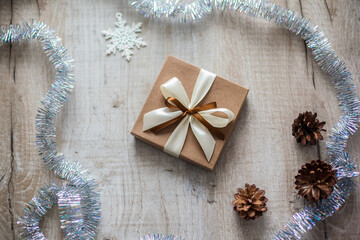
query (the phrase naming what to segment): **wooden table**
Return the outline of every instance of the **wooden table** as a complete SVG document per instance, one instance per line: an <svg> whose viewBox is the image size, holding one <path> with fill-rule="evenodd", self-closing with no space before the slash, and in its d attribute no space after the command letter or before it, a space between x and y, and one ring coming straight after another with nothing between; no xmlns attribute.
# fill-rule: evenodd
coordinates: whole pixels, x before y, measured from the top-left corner
<svg viewBox="0 0 360 240"><path fill-rule="evenodd" d="M286 223L289 217L303 207L304 203L294 188L294 177L301 165L313 159L325 158L325 140L316 146L300 147L291 135L291 123L298 113L308 110L317 112L320 119L327 121L326 128L330 129L340 117L334 89L328 78L313 61L311 53L297 36L276 25L241 14L226 12L217 13L200 23L186 25L142 18L123 0L86 1L0 0L0 24L19 24L32 18L41 20L53 27L75 59L76 87L57 121L57 140L60 148L70 159L77 160L94 174L100 185L103 214L96 239L135 239L148 233L171 233L191 239L269 239ZM222 156L213 172L209 172L170 156L133 138L129 133L150 89L168 53L204 68L250 89L248 97L239 121ZM55 71L36 40L27 43L2 46L0 53L0 235L0 239L18 239L17 218L21 215L26 204L43 184L58 180L40 161L35 144L34 118L41 99L53 81ZM278 0L277 3L299 12L321 28L330 40L337 54L346 61L359 88L360 18L360 5L358 0ZM104 29L113 28L116 12L122 12L128 23L143 22L143 31L141 35L148 44L147 48L136 50L130 64L119 55L105 56L106 42L101 33ZM360 191L356 190L341 210L306 235L306 239L358 239L360 232ZM269 211L261 218L255 221L246 222L238 218L232 209L233 194L246 183L253 183L266 190ZM50 240L62 238L57 209L53 208L46 216L41 227ZM350 154L359 164L360 150L360 134L356 133L349 143Z"/></svg>

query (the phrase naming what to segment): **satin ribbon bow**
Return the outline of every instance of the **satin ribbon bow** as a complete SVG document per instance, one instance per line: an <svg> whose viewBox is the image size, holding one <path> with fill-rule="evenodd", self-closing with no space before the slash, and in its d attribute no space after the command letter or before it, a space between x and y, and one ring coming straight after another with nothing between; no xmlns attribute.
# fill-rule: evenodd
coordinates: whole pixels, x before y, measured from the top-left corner
<svg viewBox="0 0 360 240"><path fill-rule="evenodd" d="M156 132L164 128L181 120L167 141L164 147L164 151L177 157L180 155L187 135L189 124L205 155L209 162L213 153L216 142L212 135L213 134L224 140L224 134L215 128L222 128L227 126L234 118L233 112L225 108L217 108L216 103L214 102L201 106L197 106L207 94L211 87L215 79L216 75L201 68L193 92L190 102L181 82L175 76L159 87L165 99L165 103L167 107L157 109L144 114L143 127L143 131L151 130ZM221 112L225 114L226 118L211 115L216 112Z"/></svg>

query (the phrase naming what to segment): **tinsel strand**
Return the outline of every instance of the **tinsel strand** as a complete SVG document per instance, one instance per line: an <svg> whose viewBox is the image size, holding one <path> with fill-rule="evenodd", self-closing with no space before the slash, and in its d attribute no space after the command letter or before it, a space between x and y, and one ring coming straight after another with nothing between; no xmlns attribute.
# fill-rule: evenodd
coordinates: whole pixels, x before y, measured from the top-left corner
<svg viewBox="0 0 360 240"><path fill-rule="evenodd" d="M61 227L65 234L65 239L94 239L95 235L95 231L100 219L100 196L97 190L97 184L94 178L89 175L86 170L82 168L78 162L73 162L67 159L62 152L57 151L55 121L57 115L63 106L73 88L74 81L73 68L73 60L67 49L62 46L61 39L56 36L54 31L41 22L32 21L21 26L17 25L13 25L8 28L4 26L0 26L0 46L7 43L19 43L24 40L38 39L43 49L56 69L55 80L50 89L46 94L42 101L42 107L39 108L36 118L36 144L38 148L39 154L47 167L64 180L63 185L59 186L54 184L46 185L38 191L36 195L28 204L24 211L24 215L19 218L18 222L21 226L21 236L25 239L46 239L41 231L39 225L40 221L47 211L57 202L59 207L59 211L61 223Z"/></svg>
<svg viewBox="0 0 360 240"><path fill-rule="evenodd" d="M139 239L140 240L185 240L184 238L172 235L156 234L151 234L147 235Z"/></svg>
<svg viewBox="0 0 360 240"><path fill-rule="evenodd" d="M243 0L198 0L188 4L179 0L178 1L148 0L129 0L131 6L132 6L145 17L162 18L168 18L183 22L191 22L201 20L207 15L216 10L221 11L226 10L244 13L254 17L259 17L283 27L293 32L305 41L306 45L312 52L314 58L322 70L328 74L335 88L341 111L340 119L332 129L330 134L326 143L328 161L337 171L338 182L335 186L335 189L329 198L322 201L320 206L307 205L304 209L294 215L288 222L281 231L276 234L274 239L299 239L319 221L324 219L334 214L346 200L350 194L353 188L352 178L358 176L354 163L350 159L346 149L348 139L358 128L360 120L360 105L355 86L352 80L351 74L343 61L338 58L323 32L319 30L317 26L313 26L310 21L294 11L286 9L278 5L265 1Z"/></svg>

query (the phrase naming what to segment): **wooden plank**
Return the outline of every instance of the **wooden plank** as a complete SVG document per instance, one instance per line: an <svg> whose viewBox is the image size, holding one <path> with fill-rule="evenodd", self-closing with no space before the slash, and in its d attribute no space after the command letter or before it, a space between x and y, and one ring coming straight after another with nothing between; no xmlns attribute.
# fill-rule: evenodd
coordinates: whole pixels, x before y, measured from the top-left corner
<svg viewBox="0 0 360 240"><path fill-rule="evenodd" d="M355 83L359 90L360 84L358 77L360 73L358 66L359 64L360 44L359 23L358 18L360 11L360 6L358 1L339 1L327 0L315 5L313 1L306 1L307 10L306 8L303 13L318 24L320 28L324 30L338 56L345 61L353 75ZM357 239L360 232L360 227L355 223L360 221L360 218L357 213L360 205L359 192L356 188L354 192L346 203L334 216L327 219L324 225L324 237L328 239ZM329 78L323 74L319 68L314 66L313 73L317 96L317 106L319 114L325 119L327 119L327 129L329 129L338 121L340 112L337 106L336 94ZM358 147L360 143L360 134L357 133L349 142L349 152L352 159L359 163L359 156L360 152ZM321 157L326 158L325 143L321 143ZM354 183L359 184L359 178L356 178Z"/></svg>
<svg viewBox="0 0 360 240"><path fill-rule="evenodd" d="M18 217L22 215L25 205L45 183L50 183L53 178L48 169L45 168L38 155L35 143L35 116L40 105L40 100L50 86L54 78L54 70L47 57L39 44L35 39L27 43L12 45L10 58L11 66L11 74L13 83L11 103L10 107L11 117L12 143L13 141L12 152L13 159L12 166L12 180L9 186L10 195L9 202L11 202L13 215L12 223L17 240L20 227L16 223ZM21 24L32 19L41 19L41 10L36 1L11 1L11 8L12 24ZM61 234L59 220L55 211L51 211L48 215L50 216L42 227L44 233L52 239L57 239ZM48 7L58 14L62 12L49 2ZM61 37L62 32L60 27L56 30ZM50 24L53 22L45 17L45 21ZM58 18L55 22L59 22Z"/></svg>
<svg viewBox="0 0 360 240"><path fill-rule="evenodd" d="M11 239L14 235L12 231L13 225L13 211L12 204L9 200L13 194L12 187L13 159L12 153L11 114L11 96L10 92L13 87L13 77L10 59L11 45L7 45L0 48L0 100L2 104L0 104L0 134L1 138L0 145L0 219L0 234L5 239ZM11 15L11 5L9 1L1 0L0 3L0 25L10 25L12 16Z"/></svg>
<svg viewBox="0 0 360 240"><path fill-rule="evenodd" d="M22 1L16 0L0 9L0 23L19 23L32 18L39 18L53 27L75 59L76 88L69 101L60 115L57 123L59 148L71 159L77 160L94 174L100 183L103 213L97 239L136 239L143 234L161 232L178 234L190 239L268 239L280 229L291 215L302 208L304 204L295 191L293 178L300 166L309 160L324 156L324 145L303 148L295 142L291 134L291 123L300 111L310 110L318 112L320 117L328 122L328 129L336 122L338 111L336 97L327 78L314 63L310 52L299 38L276 25L235 13L217 13L200 23L187 25L155 20L144 19L127 6L126 1ZM214 172L209 172L172 157L134 139L129 133L168 53L206 69L250 89L241 117ZM1 135L0 156L7 161L0 161L0 174L7 173L0 183L0 235L8 239L13 238L10 210L14 216L13 222L20 216L25 205L43 184L56 179L40 162L34 142L34 117L41 98L53 80L54 70L36 41L11 47L5 46L0 51L0 96L3 103L0 107ZM357 19L360 9L358 1L340 1L278 0L277 3L300 12L322 28L337 52L348 63L356 78L359 74L358 64L359 48L359 23ZM102 29L113 28L116 12L121 12L129 24L141 21L144 25L141 35L148 44L146 48L137 51L129 64L119 55L105 56L106 42L101 34ZM351 224L359 220L357 214L359 203L357 191L340 212L308 233L305 239L354 239L360 232L359 227ZM232 210L233 195L238 187L242 187L247 182L256 184L267 191L269 211L255 222L242 222ZM50 240L63 238L59 226L59 219L55 207L47 215L42 228ZM350 151L357 157L360 152L356 148L360 141L359 133L351 142ZM11 158L11 129L13 133L13 162ZM8 189L11 166L13 175ZM13 208L9 209L8 195Z"/></svg>
<svg viewBox="0 0 360 240"><path fill-rule="evenodd" d="M222 27L223 31L219 36L230 35L221 48L229 55L225 55L222 62L226 66L221 66L226 72L236 75L228 79L243 79L249 88L248 107L244 114L244 119L239 130L229 153L228 160L219 163L224 165L224 169L219 169L219 181L223 183L220 189L228 189L218 200L223 203L219 208L223 212L221 225L227 225L227 229L219 226L226 239L269 239L285 224L289 217L302 208L303 202L298 197L294 187L294 178L300 166L317 154L316 147L303 148L295 142L291 134L291 126L293 119L297 117L298 113L309 109L312 110L313 100L316 96L312 82L308 77L307 54L303 41L288 31L259 19L255 20L243 15L239 16L234 14L231 19L230 23ZM254 183L266 190L269 199L267 212L257 225L237 220L233 213L229 211L228 200L237 187L242 185L246 182ZM298 2L278 1L281 5L300 11L300 6ZM312 239L321 237L321 229L312 232ZM237 63L238 67L234 67L234 63Z"/></svg>

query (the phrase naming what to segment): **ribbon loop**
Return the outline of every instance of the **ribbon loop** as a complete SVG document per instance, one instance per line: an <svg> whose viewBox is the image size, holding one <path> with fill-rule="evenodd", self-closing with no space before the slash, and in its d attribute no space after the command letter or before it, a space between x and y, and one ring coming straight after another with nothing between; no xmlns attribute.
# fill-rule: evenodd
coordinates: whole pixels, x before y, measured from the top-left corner
<svg viewBox="0 0 360 240"><path fill-rule="evenodd" d="M191 103L190 102L187 95L185 90L178 78L174 77L173 77L165 83L160 86L160 89L165 99L170 98L168 97L173 97L177 99L181 102L182 105L187 106Z"/></svg>
<svg viewBox="0 0 360 240"><path fill-rule="evenodd" d="M234 114L229 109L223 108L217 108L216 102L212 102L201 106L197 106L204 98L210 89L215 79L216 75L205 70L201 69L194 88L191 100L190 102L184 88L180 81L175 76L160 86L161 91L165 99L165 104L167 107L154 110L145 114L144 119L143 131L150 130L155 133L171 125L181 121L170 136L164 147L164 151L175 156L179 156L185 142L189 124L205 155L209 162L211 158L215 147L215 142L213 135L223 140L225 139L225 135L216 128L226 127L234 118ZM223 112L227 117L224 118L211 115L216 112Z"/></svg>

